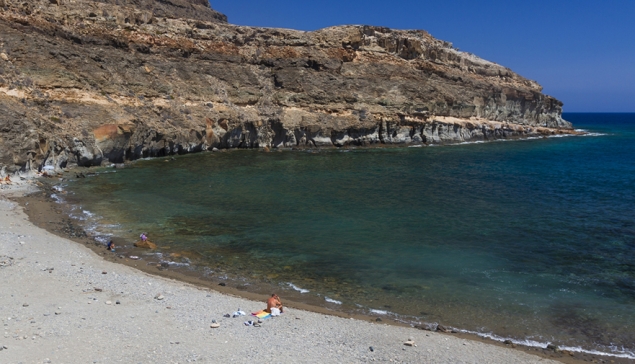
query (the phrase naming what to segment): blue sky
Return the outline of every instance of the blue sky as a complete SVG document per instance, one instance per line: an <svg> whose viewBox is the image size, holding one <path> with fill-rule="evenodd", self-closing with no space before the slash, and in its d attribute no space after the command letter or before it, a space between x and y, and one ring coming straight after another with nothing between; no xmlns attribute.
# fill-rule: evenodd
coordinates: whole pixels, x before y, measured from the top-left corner
<svg viewBox="0 0 635 364"><path fill-rule="evenodd" d="M635 0L552 0L516 1L510 0L468 1L448 0L427 1L331 0L309 1L273 0L211 0L213 8L227 15L232 24L313 30L335 25L352 24L380 25L398 29L425 29L437 38L452 42L454 46L510 68L521 75L539 82L544 88L544 92L564 101L564 112L635 112Z"/></svg>

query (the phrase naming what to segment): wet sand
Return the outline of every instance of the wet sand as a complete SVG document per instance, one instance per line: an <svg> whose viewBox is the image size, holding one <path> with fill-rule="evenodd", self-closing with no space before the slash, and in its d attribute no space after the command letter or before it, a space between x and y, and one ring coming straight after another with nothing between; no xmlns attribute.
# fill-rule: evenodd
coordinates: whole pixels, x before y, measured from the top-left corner
<svg viewBox="0 0 635 364"><path fill-rule="evenodd" d="M3 200L0 222L3 231L16 233L18 221L22 235L31 237L30 250L37 249L36 255L48 250L46 257L54 266L65 265L67 270L76 272L81 263L103 267L104 271L118 271L117 279L109 282L112 288L95 291L92 282L74 281L71 274L59 280L59 268L42 277L55 280L43 287L39 276L37 286L48 291L57 286L64 299L78 299L69 288L83 285L80 296L92 293L98 301L90 304L105 305L97 296L125 297L132 299L150 312L159 304L164 311L154 313L165 320L173 319L173 309L189 314L185 326L200 333L201 337L193 340L191 350L206 352L211 348L205 338L220 336L230 340L216 350L223 350L224 358L245 361L253 360L253 342L248 341L257 337L259 342L270 340L272 335L286 337L281 346L277 339L268 344L277 349L266 348L264 359L286 362L345 361L362 361L387 360L413 362L547 362L546 357L568 363L596 361L629 362L625 360L574 353L558 353L548 350L518 346L514 349L507 345L473 335L457 333L447 334L418 330L388 319L377 322L376 317L354 316L322 307L285 301L290 310L282 317L266 321L261 328L247 327L242 323L249 318L225 319L222 314L233 312L238 306L252 312L262 308L266 295L248 292L232 285L218 286L219 282L152 265L124 258L107 251L84 233L64 212L64 208L47 197L50 193L42 192L20 197L24 190L3 191L3 197L12 197L24 207L28 220L16 205ZM183 323L155 328L155 316L133 321L144 334L169 344L174 325L183 327ZM179 297L159 301L154 299L156 289L150 290L144 285L139 287L140 292L131 292L126 279L149 280L148 285L162 288L164 292L179 290ZM21 272L14 272L20 281L3 279L18 296L34 290ZM326 320L335 327L323 332L336 331L347 344L321 337L314 330ZM13 299L2 293L0 300L9 301L1 304L20 319L20 311L31 311ZM44 327L44 336L27 334L27 339L36 342L51 340L63 346L70 344L64 336L46 335ZM34 258L24 251L21 264L27 273L43 262L22 261ZM125 306L116 304L113 298L110 306L120 308L117 319L122 326L131 325L125 318ZM11 256L12 243L3 237L0 241L0 255ZM20 329L7 332L1 345L7 345L6 340L24 341L23 336L10 334L29 330ZM114 318L100 310L92 319L105 325ZM69 253L77 253L82 257L74 263L64 260ZM224 321L220 329L210 329L209 325L213 319ZM99 268L94 270L93 280L102 282L106 275L100 275ZM83 332L81 325L75 330L68 329L69 335L79 339L84 337L71 334ZM409 338L414 338L418 347L407 347L402 344ZM137 355L136 351L118 360L126 362ZM146 341L143 353L152 356L149 352L151 343ZM315 355L307 355L307 347L317 350ZM45 304L49 295L38 299L38 304ZM14 264L2 270L9 272L19 265ZM296 333L305 339L298 346ZM14 256L25 248L22 244L14 252ZM178 355L173 360L183 362L185 357ZM347 346L356 350L342 350L342 345ZM24 321L25 328L34 326ZM192 303L206 301L199 306ZM116 330L109 335L120 335ZM260 345L256 345L256 351L260 352ZM223 330L227 324L232 329ZM215 357L210 355L205 361Z"/></svg>

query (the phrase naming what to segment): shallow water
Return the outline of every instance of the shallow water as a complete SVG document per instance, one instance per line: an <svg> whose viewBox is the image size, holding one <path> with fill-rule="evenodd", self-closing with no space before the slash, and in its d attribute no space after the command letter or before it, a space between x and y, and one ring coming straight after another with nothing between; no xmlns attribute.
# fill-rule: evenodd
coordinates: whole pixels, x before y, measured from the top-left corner
<svg viewBox="0 0 635 364"><path fill-rule="evenodd" d="M432 322L521 341L526 340L635 356L635 196L635 114L569 114L564 116L578 127L594 132L594 136L557 138L436 147L263 152L245 151L191 155L168 159L140 161L120 170L103 170L96 176L67 183L65 187L78 205L99 217L100 230L134 241L143 230L168 253L177 252L208 268L204 274L234 273L252 282L265 282L305 290L306 300L345 310L397 314L402 320Z"/></svg>

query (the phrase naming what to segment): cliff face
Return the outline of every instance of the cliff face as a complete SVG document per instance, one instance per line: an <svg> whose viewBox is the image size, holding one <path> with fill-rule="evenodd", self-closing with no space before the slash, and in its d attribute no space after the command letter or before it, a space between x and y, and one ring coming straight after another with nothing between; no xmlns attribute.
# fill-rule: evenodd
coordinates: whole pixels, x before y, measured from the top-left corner
<svg viewBox="0 0 635 364"><path fill-rule="evenodd" d="M89 165L217 148L292 147L455 142L572 132L570 124L561 118L562 102L541 93L541 86L501 66L452 48L449 43L435 39L424 31L401 31L369 26L340 26L312 32L235 26L227 23L225 16L209 8L205 0L36 0L28 1L0 0L0 164L9 170L39 169L45 166Z"/></svg>

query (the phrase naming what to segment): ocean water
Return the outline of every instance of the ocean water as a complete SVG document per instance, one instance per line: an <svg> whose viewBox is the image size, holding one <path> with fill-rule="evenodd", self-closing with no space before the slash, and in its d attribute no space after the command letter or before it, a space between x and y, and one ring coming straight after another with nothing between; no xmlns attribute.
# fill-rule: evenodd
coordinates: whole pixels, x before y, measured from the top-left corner
<svg viewBox="0 0 635 364"><path fill-rule="evenodd" d="M340 310L381 315L409 322L437 323L498 338L509 338L520 343L542 345L552 342L563 347L635 358L635 114L565 114L566 119L592 134L584 136L413 148L341 149L273 152L235 151L139 161L123 169L101 169L93 176L60 184L83 213L80 217L97 222L99 231L134 241L143 230L160 246L165 257L176 252L171 261L192 263L191 269L210 276L231 274L254 286L264 282L297 299Z"/></svg>

